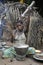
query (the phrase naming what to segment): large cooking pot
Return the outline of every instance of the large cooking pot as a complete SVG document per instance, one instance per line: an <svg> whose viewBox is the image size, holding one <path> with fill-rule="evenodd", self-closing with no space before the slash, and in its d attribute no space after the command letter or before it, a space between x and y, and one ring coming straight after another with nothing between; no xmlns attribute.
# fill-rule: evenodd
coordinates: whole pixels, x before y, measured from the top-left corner
<svg viewBox="0 0 43 65"><path fill-rule="evenodd" d="M19 45L14 46L16 53L16 59L19 60L24 60L25 57L27 53L28 49L29 46L25 44L23 45L17 46Z"/></svg>

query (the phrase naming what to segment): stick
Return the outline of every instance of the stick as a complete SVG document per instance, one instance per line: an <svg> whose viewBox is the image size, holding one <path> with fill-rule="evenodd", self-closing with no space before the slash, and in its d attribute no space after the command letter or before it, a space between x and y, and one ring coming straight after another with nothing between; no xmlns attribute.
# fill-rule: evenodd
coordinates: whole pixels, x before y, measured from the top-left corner
<svg viewBox="0 0 43 65"><path fill-rule="evenodd" d="M24 17L25 15L35 3L35 1L32 1L32 2L27 8L21 16Z"/></svg>

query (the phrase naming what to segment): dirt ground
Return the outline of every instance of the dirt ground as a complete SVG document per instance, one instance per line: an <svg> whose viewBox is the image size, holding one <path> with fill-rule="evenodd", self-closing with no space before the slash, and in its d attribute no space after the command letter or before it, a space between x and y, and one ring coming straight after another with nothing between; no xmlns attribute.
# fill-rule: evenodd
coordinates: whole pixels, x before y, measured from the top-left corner
<svg viewBox="0 0 43 65"><path fill-rule="evenodd" d="M24 61L17 61L14 57L13 62L10 62L10 59L3 59L1 58L2 54L2 52L0 52L0 65L43 65L43 63L37 61L33 59L28 57L27 59L26 57ZM10 46L11 46L13 45L9 42L9 43L6 44Z"/></svg>
<svg viewBox="0 0 43 65"><path fill-rule="evenodd" d="M17 61L15 58L12 63L11 61L10 63L10 59L1 59L0 57L0 65L43 65L43 63L41 63L29 58L26 58L25 61Z"/></svg>
<svg viewBox="0 0 43 65"><path fill-rule="evenodd" d="M35 60L31 58L28 57L27 59L26 57L24 61L17 61L14 57L13 62L10 62L10 58L8 59L2 59L1 56L2 54L0 52L0 65L43 65L43 63Z"/></svg>

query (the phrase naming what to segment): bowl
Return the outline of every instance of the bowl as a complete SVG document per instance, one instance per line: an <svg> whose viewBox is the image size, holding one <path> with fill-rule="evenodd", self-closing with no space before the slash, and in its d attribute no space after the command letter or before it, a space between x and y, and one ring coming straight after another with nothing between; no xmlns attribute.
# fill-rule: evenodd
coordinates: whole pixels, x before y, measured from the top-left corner
<svg viewBox="0 0 43 65"><path fill-rule="evenodd" d="M6 42L1 42L1 46L6 46Z"/></svg>

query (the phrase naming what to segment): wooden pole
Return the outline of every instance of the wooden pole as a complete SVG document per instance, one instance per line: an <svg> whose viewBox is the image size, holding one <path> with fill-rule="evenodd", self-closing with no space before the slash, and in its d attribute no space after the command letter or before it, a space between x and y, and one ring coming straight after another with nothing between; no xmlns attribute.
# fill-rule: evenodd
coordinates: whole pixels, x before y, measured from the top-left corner
<svg viewBox="0 0 43 65"><path fill-rule="evenodd" d="M32 2L23 13L24 14L21 14L22 17L26 16L25 15L31 8L35 3L35 1L32 1Z"/></svg>

